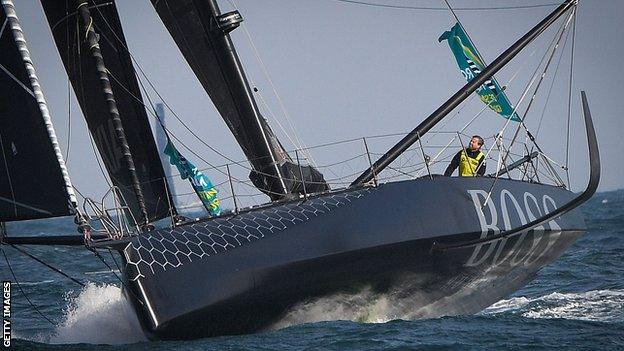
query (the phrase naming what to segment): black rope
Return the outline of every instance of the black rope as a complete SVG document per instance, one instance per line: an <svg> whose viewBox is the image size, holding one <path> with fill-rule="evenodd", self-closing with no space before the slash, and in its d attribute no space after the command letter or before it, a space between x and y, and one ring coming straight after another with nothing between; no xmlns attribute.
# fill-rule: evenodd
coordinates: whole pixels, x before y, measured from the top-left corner
<svg viewBox="0 0 624 351"><path fill-rule="evenodd" d="M33 303L25 292L22 288L20 283L16 276L8 259L4 250L4 244L2 244L1 246L0 244L0 249L2 252L5 260L13 278L20 291L31 307L42 317L51 324L51 325L56 326L56 324L41 312L37 306ZM13 248L15 248L14 245Z"/></svg>
<svg viewBox="0 0 624 351"><path fill-rule="evenodd" d="M74 278L65 273L59 269L54 267L38 258L18 247L14 245L10 244L11 247L19 252L32 259L40 263L50 269L58 273L76 283L82 287L85 287L85 284Z"/></svg>

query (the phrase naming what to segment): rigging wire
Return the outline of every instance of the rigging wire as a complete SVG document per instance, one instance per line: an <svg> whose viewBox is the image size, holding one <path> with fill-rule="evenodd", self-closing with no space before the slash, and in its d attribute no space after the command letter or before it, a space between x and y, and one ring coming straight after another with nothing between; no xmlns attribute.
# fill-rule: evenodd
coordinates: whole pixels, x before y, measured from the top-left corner
<svg viewBox="0 0 624 351"><path fill-rule="evenodd" d="M4 244L0 244L0 249L2 252L10 272L18 288L27 301L30 306L42 317L52 325L55 326L56 324L40 311L40 310L30 299L23 289L17 278L4 249Z"/></svg>
<svg viewBox="0 0 624 351"><path fill-rule="evenodd" d="M543 107L534 139L537 139L541 130L542 123L545 116L545 113L548 106L548 102L550 99L559 70L561 62L563 58L565 49L569 38L569 31L566 35L562 48L553 76L546 99L546 101ZM542 155L543 153L537 144L535 140L533 140L533 145L528 153L532 153L536 146ZM569 177L567 166L562 166L553 161L554 165L555 164L566 171ZM547 167L550 167L550 164L548 163L549 159L545 157ZM560 177L556 176L559 178L561 184L564 184ZM568 180L568 189L570 188L569 179ZM568 109L570 106L570 101L568 101ZM527 129L527 138L529 134ZM575 12L574 17L575 19L576 14ZM551 172L555 172L552 169Z"/></svg>
<svg viewBox="0 0 624 351"><path fill-rule="evenodd" d="M12 247L12 248L24 255L32 259L48 268L61 275L67 278L73 282L81 286L81 287L85 287L85 284L75 278L72 277L67 274L61 270L47 263L35 256L22 249L15 245L11 244L8 245Z"/></svg>
<svg viewBox="0 0 624 351"><path fill-rule="evenodd" d="M453 9L448 1L449 0L443 0L446 5L447 5L448 9L452 14L457 22L458 23L459 23L463 30L463 25L457 15L454 9ZM465 29L464 32L466 34L470 41L472 41L472 38L469 36L467 31ZM485 65L485 61L481 61L484 62ZM480 56L479 58L481 58Z"/></svg>
<svg viewBox="0 0 624 351"><path fill-rule="evenodd" d="M69 164L70 149L71 141L71 115L72 117L71 110L71 86L68 78L67 83L67 96L68 106L67 104L68 112L67 143L66 148L65 157L64 155L66 165L67 164Z"/></svg>
<svg viewBox="0 0 624 351"><path fill-rule="evenodd" d="M93 137L87 125L86 128L86 133L89 137L90 142L94 156L97 162L102 176L104 180L109 187L112 187L111 182L113 181L104 169L102 165L103 159L101 162L99 157L101 156L97 150ZM82 47L79 34L80 33L79 24L79 20L76 16L75 26L76 26L75 44L78 58L80 58L82 54L81 49ZM78 62L77 73L79 76L79 82L83 82L83 71L82 60L76 60L76 56L72 58ZM79 84L79 88L83 97L86 94L84 88L85 88L83 84ZM69 43L68 46L68 56L72 52L69 48ZM71 83L68 75L67 81L69 86ZM68 99L68 104L72 105L71 103ZM87 198L83 195L80 195L85 199ZM71 112L71 109L67 110Z"/></svg>
<svg viewBox="0 0 624 351"><path fill-rule="evenodd" d="M515 142L521 128L522 127L526 128L524 121L537 91L546 71L564 32L569 20L563 23L560 29L558 29L553 40L550 45L552 47L552 51L549 56L547 50L540 63L536 68L529 83L524 90L523 93L512 114L515 113L537 79L537 73L547 57L548 59L540 79L535 89L526 109L522 121L518 125L508 148L510 151ZM484 201L482 207L486 205L499 178L499 170L497 169L494 180L491 185L487 196ZM508 118L498 135L503 135L506 129L512 120ZM502 162L504 165L509 153L508 153L503 156ZM492 150L493 146L486 152L486 159Z"/></svg>
<svg viewBox="0 0 624 351"><path fill-rule="evenodd" d="M171 138L175 139L177 143L186 149L198 158L209 166L209 168L214 169L222 174L226 175L226 172L220 170L202 157L185 144L185 143L167 128L163 125L157 113L155 113L153 106L149 106L143 101L141 99L130 92L124 84L116 78L116 76L109 72L109 76L133 99L144 107L148 113L157 119L160 125L166 133L167 138L171 137ZM237 162L229 159L227 160L237 164ZM149 94L145 93L148 95L148 99L151 104L151 99L149 98ZM151 109L147 109L148 106Z"/></svg>
<svg viewBox="0 0 624 351"><path fill-rule="evenodd" d="M524 121L526 117L544 78L551 63L559 46L564 33L566 34L564 45L562 52L569 35L570 31L567 30L573 18L576 13L576 9L573 9L569 17L563 24L557 40L556 44L553 48L549 58L545 66L539 81L534 91L526 111L525 111L523 120L518 127L510 146L514 143L516 137L519 131L520 127L523 127L527 133L527 135L531 140L534 144L537 149L541 152L542 151L540 147L530 133ZM546 162L547 168L554 175L552 176L559 180L558 184L565 185L565 183L561 179L550 163Z"/></svg>
<svg viewBox="0 0 624 351"><path fill-rule="evenodd" d="M180 145L181 145L192 154L200 160L207 164L210 168L226 176L230 176L226 172L220 169L222 166L214 166L188 146L172 132L165 127L165 131ZM113 79L129 96L141 104L145 107L148 107L144 102L133 94L109 71L109 77ZM241 161L235 161L228 159L232 162L230 164L236 165L250 171L253 169L244 165L249 161L256 160L254 159L249 159ZM230 177L239 184L243 184L253 189L257 187L235 177ZM259 171L253 171L259 174L271 177L275 177L268 173ZM155 115L155 112L150 109L146 109L151 115ZM268 193L280 195L282 193L273 192L266 190ZM282 177L285 180L296 180L298 179Z"/></svg>
<svg viewBox="0 0 624 351"><path fill-rule="evenodd" d="M536 92L545 75L545 72L557 48L568 22L564 22L561 27L557 30L556 34L549 45L549 49L545 53L537 67L535 69L531 76L532 78L530 83L526 87L520 101L522 101L537 77L537 73L544 62L548 62L545 66L544 71L535 90L523 115L525 119L535 97ZM517 137L519 131L521 127L524 127L528 134L528 130L523 120L518 125L514 135L511 140L509 148L512 147ZM503 134L511 120L508 119L499 134ZM514 113L516 112L519 106L515 106ZM547 53L552 49L552 51L550 55Z"/></svg>
<svg viewBox="0 0 624 351"><path fill-rule="evenodd" d="M508 148L508 150L512 148L522 127L528 131L524 122L525 119L537 92L545 75L547 69L555 53L560 41L571 18L575 11L573 9L567 21L564 21L561 27L557 32L555 36L558 40L553 41L554 45L550 55L544 56L541 63L537 67L532 76L531 82L529 84L526 88L522 96L521 101L522 101L537 78L537 73L542 64L544 59L548 56L544 69L526 109L523 115L522 121L518 125ZM499 178L498 170L494 181L492 184L483 205L487 204L496 183ZM511 120L509 118L499 134L503 134ZM509 153L506 153L502 161L504 164ZM518 109L519 105L514 108L514 113ZM552 171L550 166L547 170ZM557 176L555 171L554 177ZM488 155L489 153L491 150L488 150ZM539 147L535 144L540 151Z"/></svg>
<svg viewBox="0 0 624 351"><path fill-rule="evenodd" d="M7 161L8 159L5 153L5 149L2 136L0 132L0 151L1 149L3 155L4 169L5 170L11 194L11 198L14 206L14 213L17 218L17 204L15 201L15 194L9 166L8 165Z"/></svg>
<svg viewBox="0 0 624 351"><path fill-rule="evenodd" d="M569 168L570 134L571 111L572 89L573 80L574 58L575 48L576 26L576 13L575 11L573 22L572 36L571 53L570 71L569 78L568 103L567 125L566 144L566 148L565 165L566 175L568 183L568 188L571 189L571 185Z"/></svg>
<svg viewBox="0 0 624 351"><path fill-rule="evenodd" d="M150 86L167 107L184 127L199 141L213 151L222 157L235 164L241 164L238 162L234 161L206 143L183 122L171 108L158 92L138 63L114 30L98 6L93 8L95 8L103 19L110 31L114 34L115 38L128 53L143 75L147 80ZM102 166L95 147L93 138L91 136L91 145L101 172L109 187L111 187L111 185ZM108 71L109 76L113 78L132 98L140 102L145 108L146 106L144 102L129 92L127 88ZM187 146L178 138L173 135L171 136L188 150L204 162L215 169L212 165ZM104 39L106 39L109 43L113 43L107 36L102 33L100 33ZM233 179L239 183L242 183L250 187L254 186L247 184L235 178ZM217 169L221 173L226 174L222 171ZM83 71L79 69L80 75ZM80 49L80 45L78 44L78 49Z"/></svg>
<svg viewBox="0 0 624 351"><path fill-rule="evenodd" d="M449 9L442 7L417 6L395 5L374 3L365 1L347 0L332 0L334 1L349 4L361 5L374 7L387 8L400 9L417 10L440 11L445 11ZM456 8L455 11L478 11L501 10L508 10L527 9L545 7L552 7L560 5L559 3L546 3L548 4L528 5L505 6L491 7L470 7Z"/></svg>
<svg viewBox="0 0 624 351"><path fill-rule="evenodd" d="M552 81L551 82L548 93L545 99L547 103L549 100L555 84L555 79L557 76L560 65L564 55L564 51L568 41L568 37L567 35L562 47L562 51L556 66ZM536 130L535 137L537 139L540 133L542 124L548 105L549 104L545 103L542 110L539 121L538 126ZM533 151L533 148L530 150Z"/></svg>
<svg viewBox="0 0 624 351"><path fill-rule="evenodd" d="M105 23L111 30L111 31L117 40L128 52L133 62L134 62L141 73L145 78L150 86L176 118L193 136L203 144L229 161L249 170L251 170L251 168L243 166L241 162L237 162L226 156L221 153L209 145L205 143L205 141L194 133L176 114L162 97L152 83L136 60L129 51L105 18L104 19ZM191 149L185 146L185 148L214 169L216 168L196 153ZM254 189L254 186L234 178L234 180ZM182 143L175 135L171 134L173 138ZM263 172L256 172L268 176L272 176L271 174L267 174ZM111 41L102 33L100 33L105 39ZM217 169L220 173L226 174L222 171ZM96 7L97 12L101 10ZM127 90L121 83L120 85Z"/></svg>
<svg viewBox="0 0 624 351"><path fill-rule="evenodd" d="M182 120L175 112L167 102L158 91L129 49L115 31L99 8L96 8L102 18L107 26L114 35L116 40L126 51L130 57L132 61L136 66L148 83L151 88L154 92L167 108L182 125L194 137L209 149L225 159L231 162L237 162L232 159L208 144L201 138L189 127ZM99 33L110 42L113 42L106 37L103 33Z"/></svg>
<svg viewBox="0 0 624 351"><path fill-rule="evenodd" d="M460 133L463 133L466 129L472 125L472 123L486 111L490 105L488 104L482 107L480 111L459 130ZM509 87L516 79L522 71L528 64L528 60L524 60L526 61L521 65L503 87ZM432 158L430 162L434 163L443 152L457 139L457 135L454 135L448 143ZM530 53L529 57L532 57L538 51L535 49ZM458 110L456 115L458 115L461 110L467 106L466 104ZM472 95L471 99L475 99L478 94L470 94ZM434 136L441 133L439 132L434 132L430 139ZM541 60L543 62L547 54L546 52ZM448 121L442 125L441 129L448 124ZM418 172L417 177L419 177L422 172ZM428 144L430 140L426 140L426 144ZM465 135L463 136L469 137L469 135ZM553 44L552 42L549 46ZM533 75L536 73L534 71ZM454 118L455 116L451 117Z"/></svg>
<svg viewBox="0 0 624 351"><path fill-rule="evenodd" d="M150 84L150 85L154 90L158 95L158 93L149 80L145 74L145 72L143 72L140 66L140 65L136 64L139 66L139 69L143 74L146 78ZM184 126L191 131L190 128L183 123L176 115L176 119L177 117ZM198 140L202 141L202 139L195 135L194 135ZM223 155L220 156L223 156L230 161L233 161ZM205 163L206 162L208 165L213 166L209 164L209 163L202 159ZM169 106L167 105L168 108L173 112ZM206 146L210 147L210 146L204 143ZM136 59L135 61L133 57L133 61L136 62ZM306 147L305 149L310 149ZM194 153L197 157L198 155ZM241 181L237 180L238 181L240 182ZM245 183L244 181L243 183ZM98 10L99 12L99 9ZM131 56L132 58L132 55ZM145 91L145 88L144 89ZM149 99L149 96L148 97ZM164 99L163 100L164 102ZM166 105L166 102L165 103ZM175 116L175 113L174 114Z"/></svg>
<svg viewBox="0 0 624 351"><path fill-rule="evenodd" d="M92 133L87 133L89 137L90 144L97 163L99 167L100 171L101 174L109 188L113 187L111 182L114 180L111 175L109 173L107 178L107 172L105 171L103 165L102 167L103 160L100 159L101 155L97 152L96 146L92 135L90 134ZM109 177L111 178L109 181Z"/></svg>
<svg viewBox="0 0 624 351"><path fill-rule="evenodd" d="M443 0L447 6L446 10L450 11L457 22L462 28L470 41L474 43L474 42L470 37L468 33L464 28L459 18L447 0ZM513 83L521 71L527 66L528 60L525 61L516 71L508 81L502 88L505 89L501 93ZM470 121L461 128L460 133L466 130L476 119L478 117L485 112L490 105L488 104L483 107ZM447 144L446 147L439 151L429 162L435 162L438 157L456 140L457 136L455 134ZM453 116L440 127L443 128L467 106L467 100L464 105L459 109L454 116ZM426 145L438 133L434 132L425 142ZM535 49L530 53L529 57L532 57L536 53L537 49ZM483 63L487 66L486 62L479 53L479 57ZM470 94L472 95L470 99L473 99L478 95L474 94ZM542 59L542 63L546 56L546 52ZM422 171L417 174L417 176L421 176Z"/></svg>
<svg viewBox="0 0 624 351"><path fill-rule="evenodd" d="M65 160L66 160L66 164L69 164L69 160L71 140L71 105L72 107L71 100L71 84L69 78L67 80L67 98L68 120L68 125L67 140ZM67 45L66 52L69 53L70 51L70 44L69 25L66 28L66 41ZM67 6L67 0L65 5L66 13L66 19L69 14L69 6Z"/></svg>
<svg viewBox="0 0 624 351"><path fill-rule="evenodd" d="M137 67L146 79L150 86L176 118L197 140L210 149L227 160L251 171L254 170L250 167L246 167L226 156L225 155L206 143L203 139L196 135L176 114L158 92L127 47L119 37L105 17L100 13L104 19L104 21L115 37L115 38L128 53L133 62L137 65ZM258 174L270 177L275 177L274 175L259 171L254 171ZM210 165L209 163L187 147L187 149L203 161ZM102 33L99 34L110 42L112 41ZM101 12L101 10L96 6L96 11ZM252 185L246 184L254 189L256 188ZM172 135L176 140L181 141L173 135ZM251 161L254 159L249 159L246 161ZM219 172L224 173L223 171L219 170ZM280 178L284 180L288 178ZM280 195L282 193L274 193ZM240 183L242 181L236 180ZM93 25L97 28L96 24Z"/></svg>
<svg viewBox="0 0 624 351"><path fill-rule="evenodd" d="M8 17L7 19L6 17L1 27L0 28L0 38L1 38L7 25L9 21Z"/></svg>
<svg viewBox="0 0 624 351"><path fill-rule="evenodd" d="M241 26L249 42L253 52L262 69L265 76L268 81L286 120L294 136L294 141L276 117L274 119L280 128L292 144L298 149L306 148L306 146L301 140L288 113L281 97L274 83L268 70L252 37L250 32L243 21L242 26ZM228 0L228 1L234 9L238 10L237 6L234 2L234 0ZM316 165L311 154L308 153L305 157L309 158L312 164ZM265 101L264 104L272 115L272 113Z"/></svg>

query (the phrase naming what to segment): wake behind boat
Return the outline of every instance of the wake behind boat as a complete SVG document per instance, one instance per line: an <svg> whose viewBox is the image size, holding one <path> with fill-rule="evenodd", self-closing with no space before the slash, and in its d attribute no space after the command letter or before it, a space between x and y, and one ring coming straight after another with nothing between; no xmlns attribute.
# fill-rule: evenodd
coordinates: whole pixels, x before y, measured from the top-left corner
<svg viewBox="0 0 624 351"><path fill-rule="evenodd" d="M459 23L439 39L448 42L468 83L373 164L366 139L362 139L370 165L346 187L334 187L314 165L302 164L299 155L309 150L287 152L260 112L229 35L243 20L238 10L222 14L216 1L152 1L155 9L241 147L250 164L250 181L272 201L260 206L239 208L232 183L234 178L226 166L227 181L216 186L174 147L174 140L158 117L170 162L190 184L210 216L189 220L178 213L149 123L148 116L114 2L78 0L64 3L42 0L59 52L111 181L112 208L89 199L80 211L44 104L38 85L11 1L4 0L2 19L13 35L2 35L2 44L15 55L8 57L12 74L2 77L29 110L21 113L3 105L11 127L24 115L31 116L33 130L43 142L26 146L52 163L51 169L59 169L53 184L40 186L55 195L41 200L28 185L19 183L20 175L40 165L23 162L21 133L2 132L4 169L10 176L1 186L0 220L7 221L74 215L83 237L68 238L65 244L83 244L93 251L111 247L122 255L125 294L132 302L147 335L155 339L183 339L254 332L270 327L296 305L316 298L366 289L395 296L418 296L414 317L424 317L476 313L530 282L536 271L561 255L586 229L577 207L593 195L599 182L600 162L587 98L582 96L590 159L590 180L586 190L578 196L569 191L523 121L532 103L522 115L510 102L493 75L544 30L562 17L563 23L547 53L549 64L564 34L569 32L576 1L566 1L487 66ZM485 177L443 177L432 172L451 142L432 158L422 141L435 126L474 92L506 122L486 156L497 161L496 171ZM3 236L4 244L59 244L58 239ZM410 170L402 170L393 162L408 151L417 154L423 161ZM222 210L216 187L231 189L232 209ZM408 180L384 181L383 172L393 171L407 176ZM502 133L511 122L517 127L513 138L505 140ZM154 229L153 223L164 218L172 218L169 228ZM524 144L516 141L521 129L529 136ZM524 151L514 155L514 145Z"/></svg>

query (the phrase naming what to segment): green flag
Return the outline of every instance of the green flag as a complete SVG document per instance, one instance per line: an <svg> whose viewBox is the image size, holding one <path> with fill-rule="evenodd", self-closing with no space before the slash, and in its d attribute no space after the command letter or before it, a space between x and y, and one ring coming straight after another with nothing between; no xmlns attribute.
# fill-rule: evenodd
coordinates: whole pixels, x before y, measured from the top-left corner
<svg viewBox="0 0 624 351"><path fill-rule="evenodd" d="M473 79L485 69L485 65L481 59L477 50L464 31L461 25L457 23L450 30L443 33L438 40L440 42L446 39L457 61L461 72L465 79L469 82ZM513 121L520 122L520 118L514 110L506 95L494 77L492 77L477 89L477 93L482 101L490 107L494 111L504 117Z"/></svg>
<svg viewBox="0 0 624 351"><path fill-rule="evenodd" d="M219 215L221 211L219 199L217 197L217 190L208 178L202 172L198 170L196 166L179 153L169 139L164 151L170 158L170 164L176 166L182 179L189 179L195 191L201 200L204 206L211 216L215 216Z"/></svg>

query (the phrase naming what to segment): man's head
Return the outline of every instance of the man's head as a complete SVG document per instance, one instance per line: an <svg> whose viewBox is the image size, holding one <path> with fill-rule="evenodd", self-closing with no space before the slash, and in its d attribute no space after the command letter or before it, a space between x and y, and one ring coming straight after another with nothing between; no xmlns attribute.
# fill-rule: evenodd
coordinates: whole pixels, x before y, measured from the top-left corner
<svg viewBox="0 0 624 351"><path fill-rule="evenodd" d="M483 146L484 142L483 138L477 135L473 135L471 139L469 145L469 149L472 151L478 151Z"/></svg>

